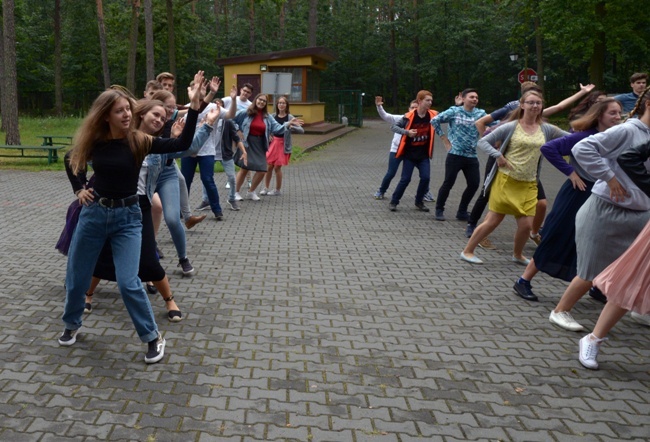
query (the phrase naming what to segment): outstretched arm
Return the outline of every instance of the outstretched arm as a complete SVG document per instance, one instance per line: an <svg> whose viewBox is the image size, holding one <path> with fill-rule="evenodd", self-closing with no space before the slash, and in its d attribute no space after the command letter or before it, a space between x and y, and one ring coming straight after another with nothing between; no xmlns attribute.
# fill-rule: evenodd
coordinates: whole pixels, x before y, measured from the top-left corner
<svg viewBox="0 0 650 442"><path fill-rule="evenodd" d="M563 100L559 103L555 105L548 107L544 109L542 115L545 117L547 117L567 109L571 104L585 96L595 88L595 84L589 84L584 86L580 83L580 91L567 98Z"/></svg>

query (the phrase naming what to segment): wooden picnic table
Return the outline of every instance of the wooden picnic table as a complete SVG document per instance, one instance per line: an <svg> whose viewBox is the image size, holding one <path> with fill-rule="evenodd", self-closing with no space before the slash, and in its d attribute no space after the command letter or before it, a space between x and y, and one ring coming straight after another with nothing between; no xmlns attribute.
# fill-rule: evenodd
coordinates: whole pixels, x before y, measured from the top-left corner
<svg viewBox="0 0 650 442"><path fill-rule="evenodd" d="M54 144L61 145L72 145L73 136L49 135L39 135L37 136L43 138L42 146L53 146ZM55 142L56 139L56 144Z"/></svg>
<svg viewBox="0 0 650 442"><path fill-rule="evenodd" d="M59 145L43 145L39 146L19 145L0 145L0 150L11 150L20 151L15 154L11 153L0 153L0 157L13 157L36 158L48 158L48 164L58 161L58 151L65 148L67 146ZM38 150L47 151L47 155L43 154L39 155L26 154L26 152L33 152Z"/></svg>

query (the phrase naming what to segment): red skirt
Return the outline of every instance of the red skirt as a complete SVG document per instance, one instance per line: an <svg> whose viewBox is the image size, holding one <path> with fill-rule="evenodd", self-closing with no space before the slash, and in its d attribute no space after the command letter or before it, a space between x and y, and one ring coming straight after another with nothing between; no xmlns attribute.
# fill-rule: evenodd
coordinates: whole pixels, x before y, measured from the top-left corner
<svg viewBox="0 0 650 442"><path fill-rule="evenodd" d="M266 156L267 160L267 164L275 166L284 166L288 165L290 160L291 154L284 154L284 137L274 137L272 141L269 146Z"/></svg>

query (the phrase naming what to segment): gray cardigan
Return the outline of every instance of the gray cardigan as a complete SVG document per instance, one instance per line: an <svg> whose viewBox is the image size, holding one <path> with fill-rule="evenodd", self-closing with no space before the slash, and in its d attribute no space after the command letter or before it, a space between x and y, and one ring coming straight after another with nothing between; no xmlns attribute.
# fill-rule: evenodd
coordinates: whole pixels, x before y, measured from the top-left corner
<svg viewBox="0 0 650 442"><path fill-rule="evenodd" d="M508 149L510 140L519 121L513 121L501 125L489 134L479 140L477 146L479 148L491 157L497 158L504 155ZM553 125L546 123L542 123L541 128L546 142L553 139L568 135L568 133ZM496 161L489 173L485 178L483 193L487 192L495 176L498 169ZM538 180L541 171L542 159L541 154L538 165L537 174ZM501 146L499 151L492 146L501 140Z"/></svg>

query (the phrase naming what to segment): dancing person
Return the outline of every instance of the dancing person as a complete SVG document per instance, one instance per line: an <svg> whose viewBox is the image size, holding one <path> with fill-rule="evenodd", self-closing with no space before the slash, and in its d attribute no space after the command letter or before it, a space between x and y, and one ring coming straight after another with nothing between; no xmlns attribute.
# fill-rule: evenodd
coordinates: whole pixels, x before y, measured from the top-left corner
<svg viewBox="0 0 650 442"><path fill-rule="evenodd" d="M63 318L65 329L58 341L61 346L70 346L76 342L83 315L85 292L89 285L96 260L105 243L109 240L113 252L117 283L125 305L141 341L148 343L148 350L145 356L145 363L155 363L163 359L166 342L158 330L152 308L146 293L137 275L141 243L142 219L137 192L138 177L144 157L149 153L164 153L188 150L193 138L199 104L198 93L192 103L192 109L188 114L188 124L179 139L164 139L154 138L133 128L132 117L133 99L121 90L107 90L98 97L78 130L70 162L73 174L85 169L88 163L92 162L95 179L94 188L80 190L76 196L83 205L70 247L66 275L66 299ZM199 71L195 76L197 83L202 80L203 72Z"/></svg>
<svg viewBox="0 0 650 442"><path fill-rule="evenodd" d="M479 187L480 181L480 174L479 163L476 150L476 145L479 138L479 133L474 122L486 115L485 110L476 108L479 100L477 90L472 88L467 88L461 92L462 105L449 108L436 116L431 122L437 135L441 138L447 152L445 163L445 177L438 193L435 212L435 219L439 221L445 221L444 210L448 196L455 183L458 173L462 171L466 181L466 188L462 195L455 218L462 221L467 221L469 217L468 206ZM448 123L448 134L444 133L442 129L442 123Z"/></svg>
<svg viewBox="0 0 650 442"><path fill-rule="evenodd" d="M464 249L460 254L460 259L476 265L484 263L474 253L479 243L500 225L506 215L513 215L517 222L517 230L515 234L512 261L526 266L529 260L523 256L523 248L529 237L537 204L538 191L537 186L539 174L541 170L541 157L540 148L544 143L568 134L555 126L542 122L543 97L539 92L531 90L521 96L519 108L512 113L511 121L499 127L478 141L478 146L488 154L496 159L496 163L486 178L485 189L490 189L489 210L484 222L475 229ZM494 148L500 143L500 151Z"/></svg>
<svg viewBox="0 0 650 442"><path fill-rule="evenodd" d="M644 91L647 85L648 73L634 73L630 78L630 85L632 92L616 95L615 98L623 104L623 113L628 114L635 106L639 97Z"/></svg>
<svg viewBox="0 0 650 442"><path fill-rule="evenodd" d="M620 103L612 98L607 98L593 105L581 118L573 121L574 133L548 142L541 147L541 152L549 162L568 177L556 196L552 210L546 221L542 239L526 269L513 287L516 294L529 301L538 301L537 296L532 292L531 281L540 270L553 277L569 282L576 276L575 218L578 211L590 195L595 180L580 167L571 154L571 149L581 140L596 133L604 131L620 123L622 109ZM571 157L568 164L563 158L567 156Z"/></svg>
<svg viewBox="0 0 650 442"><path fill-rule="evenodd" d="M255 98L252 105L245 110L238 111L233 120L243 133L243 140L247 157L244 164L239 149L235 155L235 162L240 168L236 181L236 200L242 199L239 193L249 171L255 172L250 188L245 198L255 201L261 200L255 190L262 180L267 170L266 153L268 149L270 140L272 135L283 135L293 126L301 126L304 122L296 117L281 125L267 113L267 96L259 93Z"/></svg>
<svg viewBox="0 0 650 442"><path fill-rule="evenodd" d="M595 104L604 100L608 96L605 92L598 90L592 90L589 94L574 107L570 111L567 118L570 123L586 114Z"/></svg>
<svg viewBox="0 0 650 442"><path fill-rule="evenodd" d="M429 212L423 201L424 195L428 191L430 182L430 160L433 154L434 132L430 121L439 113L431 109L432 101L432 93L426 90L420 90L416 96L417 108L404 115L401 120L392 126L391 130L401 136L400 142L394 158L403 160L401 178L391 198L389 210L395 212L400 201L411 180L414 168L418 168L420 179L415 198L415 206L419 211Z"/></svg>
<svg viewBox="0 0 650 442"><path fill-rule="evenodd" d="M266 154L268 167L265 177L265 186L259 195L279 196L282 192L281 190L283 177L282 166L288 166L292 150L292 145L291 132L304 133L304 129L299 125L293 125L290 131L286 131L284 135L275 135ZM295 118L289 111L290 106L286 96L281 96L276 100L275 111L271 116L279 124L284 124ZM275 171L276 184L275 189L270 190L271 178Z"/></svg>
<svg viewBox="0 0 650 442"><path fill-rule="evenodd" d="M593 279L621 255L630 245L645 226L650 217L650 199L621 168L616 161L619 154L628 148L643 145L650 142L650 108L647 104L650 94L647 88L640 96L635 107L630 114L640 118L630 118L621 124L582 140L572 148L572 153L578 163L586 172L597 180L588 199L582 206L576 216L576 227L577 273L567 288L549 317L551 323L570 331L579 331L585 329L570 314L572 308L592 286Z"/></svg>
<svg viewBox="0 0 650 442"><path fill-rule="evenodd" d="M542 183L538 180L537 187L538 188L537 205L529 238L537 244L541 241L539 231L544 221L546 213L547 201ZM470 213L466 230L466 237L469 238L476 227L484 211L488 204L489 196L489 191L484 185ZM476 125L482 137L485 132L487 127L491 123L500 120L505 120L511 112L519 107L520 100L516 100L509 103L505 106L477 120ZM571 96L552 106L547 107L542 110L542 117L548 117L557 113L565 110L573 103L590 93L596 87L592 83L585 86L580 84L580 90ZM529 90L534 90L542 95L542 91L535 82L528 81L523 83L520 88L522 95ZM487 236L479 245L482 249L496 249ZM488 158L484 176L487 177L489 173L493 168L494 162L494 158Z"/></svg>
<svg viewBox="0 0 650 442"><path fill-rule="evenodd" d="M586 368L595 370L599 368L597 358L601 345L610 331L627 312L631 311L637 315L650 315L650 220L635 240L625 252L594 279L593 284L606 294L608 302L603 309L592 332L579 340L579 361ZM650 143L636 145L622 152L617 161L619 165L635 184L650 198L650 169L647 165L650 157Z"/></svg>

